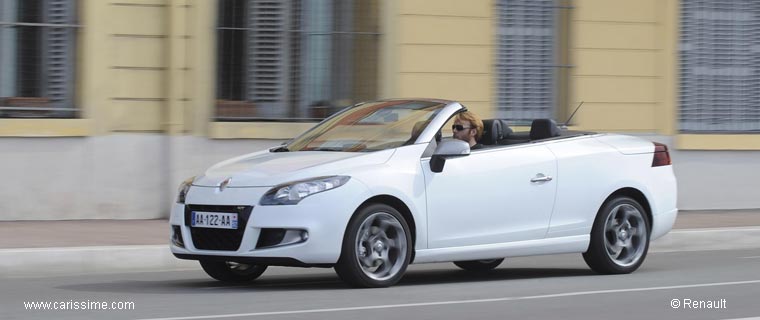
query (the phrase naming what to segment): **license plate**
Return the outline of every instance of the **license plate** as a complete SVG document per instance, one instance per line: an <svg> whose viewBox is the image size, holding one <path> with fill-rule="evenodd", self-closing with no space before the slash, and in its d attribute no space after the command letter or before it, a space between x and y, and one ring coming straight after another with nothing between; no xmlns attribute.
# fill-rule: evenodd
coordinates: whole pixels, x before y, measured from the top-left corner
<svg viewBox="0 0 760 320"><path fill-rule="evenodd" d="M191 217L191 226L194 227L208 228L229 229L238 229L238 214L236 213L203 212L199 212L193 211Z"/></svg>

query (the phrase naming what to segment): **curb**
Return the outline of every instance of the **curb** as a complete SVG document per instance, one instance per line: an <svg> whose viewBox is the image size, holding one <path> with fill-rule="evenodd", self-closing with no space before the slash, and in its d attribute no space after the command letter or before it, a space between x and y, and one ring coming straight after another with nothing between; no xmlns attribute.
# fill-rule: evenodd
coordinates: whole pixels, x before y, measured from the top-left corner
<svg viewBox="0 0 760 320"><path fill-rule="evenodd" d="M689 229L674 229L664 236L652 242L649 252L703 251L714 250L736 250L760 248L760 226L749 226L747 227L711 228Z"/></svg>
<svg viewBox="0 0 760 320"><path fill-rule="evenodd" d="M101 273L201 270L196 261L182 260L175 258L170 251L167 244L157 245L108 246L0 249L0 278L56 276ZM760 248L760 226L744 227L692 229L675 229L651 244L649 253L719 250L736 250Z"/></svg>
<svg viewBox="0 0 760 320"><path fill-rule="evenodd" d="M0 278L8 277L53 276L102 273L190 270L199 268L197 261L181 260L174 257L166 245L108 246L72 247L0 249Z"/></svg>

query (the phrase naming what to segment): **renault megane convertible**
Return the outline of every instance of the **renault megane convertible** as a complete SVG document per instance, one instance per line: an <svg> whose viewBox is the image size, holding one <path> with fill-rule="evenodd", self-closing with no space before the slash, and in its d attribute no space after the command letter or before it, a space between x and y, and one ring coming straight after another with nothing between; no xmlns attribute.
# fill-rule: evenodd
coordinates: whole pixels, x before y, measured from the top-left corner
<svg viewBox="0 0 760 320"><path fill-rule="evenodd" d="M182 183L171 214L171 250L177 258L197 260L209 276L227 282L250 281L260 276L268 266L333 267L342 280L356 287L384 287L398 283L410 263L453 262L464 270L483 271L495 268L507 257L581 252L590 269L607 274L631 273L645 260L650 242L670 231L677 215L675 179L667 146L625 135L567 131L559 128L552 119L535 119L527 132L514 132L503 119L485 119L481 148L472 151L468 142L442 137L442 131L455 115L466 110L459 102L429 99L401 99L362 103L342 110L286 144L224 161Z"/></svg>

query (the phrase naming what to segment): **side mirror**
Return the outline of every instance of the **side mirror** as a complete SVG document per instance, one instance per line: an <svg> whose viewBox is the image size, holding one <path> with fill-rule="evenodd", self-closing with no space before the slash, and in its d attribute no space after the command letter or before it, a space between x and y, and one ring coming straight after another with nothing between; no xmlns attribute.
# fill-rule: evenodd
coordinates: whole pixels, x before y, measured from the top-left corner
<svg viewBox="0 0 760 320"><path fill-rule="evenodd" d="M438 173L442 172L447 158L466 156L470 155L470 147L468 142L455 139L442 141L437 147L432 156L430 162L431 171Z"/></svg>

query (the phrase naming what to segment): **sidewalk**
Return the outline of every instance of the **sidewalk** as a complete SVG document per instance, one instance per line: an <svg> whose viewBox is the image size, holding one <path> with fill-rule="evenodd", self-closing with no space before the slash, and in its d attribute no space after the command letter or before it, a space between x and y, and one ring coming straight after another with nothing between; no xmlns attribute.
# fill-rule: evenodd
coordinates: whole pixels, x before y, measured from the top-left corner
<svg viewBox="0 0 760 320"><path fill-rule="evenodd" d="M169 244L170 231L168 219L158 219L156 220L81 220L59 221L24 221L0 222L0 249L16 248L80 247L85 246L151 245Z"/></svg>
<svg viewBox="0 0 760 320"><path fill-rule="evenodd" d="M197 262L175 259L168 250L169 234L168 220L85 220L63 221L26 221L0 222L0 277L15 276L76 274L99 272L119 272L197 269ZM709 211L686 211L679 213L674 229L668 235L653 242L650 248L651 252L760 248L760 209L754 210Z"/></svg>

